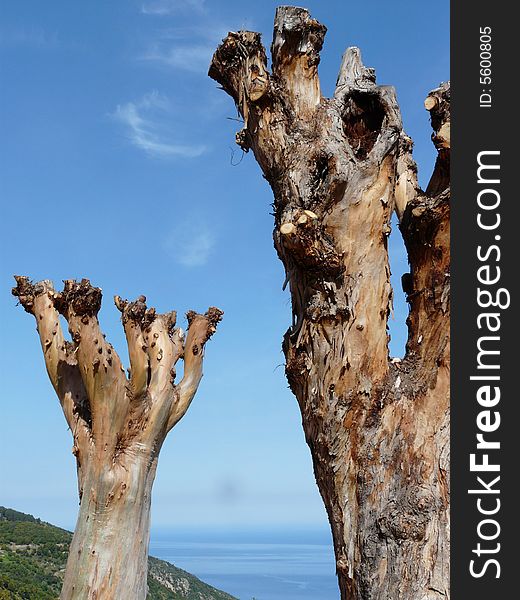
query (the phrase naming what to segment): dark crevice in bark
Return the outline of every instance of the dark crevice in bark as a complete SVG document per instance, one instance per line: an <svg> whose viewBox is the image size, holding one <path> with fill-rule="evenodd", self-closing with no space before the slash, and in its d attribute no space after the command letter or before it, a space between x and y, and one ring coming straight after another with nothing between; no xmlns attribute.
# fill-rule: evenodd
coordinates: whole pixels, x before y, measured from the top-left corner
<svg viewBox="0 0 520 600"><path fill-rule="evenodd" d="M344 131L350 146L353 151L356 158L360 160L364 160L372 149L382 128L383 121L385 117L385 112L377 95L371 94L366 91L352 91L344 103L342 114Z"/></svg>

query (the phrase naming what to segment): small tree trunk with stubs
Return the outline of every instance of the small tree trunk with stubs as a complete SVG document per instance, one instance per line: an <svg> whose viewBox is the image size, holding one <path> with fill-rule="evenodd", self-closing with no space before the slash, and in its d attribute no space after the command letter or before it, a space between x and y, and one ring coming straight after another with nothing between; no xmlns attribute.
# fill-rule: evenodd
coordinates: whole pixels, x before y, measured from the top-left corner
<svg viewBox="0 0 520 600"><path fill-rule="evenodd" d="M293 323L283 338L287 378L301 409L304 432L312 454L316 480L327 510L333 536L341 600L436 600L449 597L449 97L449 84L444 84L427 97L438 155L436 168L426 193L418 187L416 167L411 155L412 143L403 130L394 88L376 85L375 71L363 65L358 48L348 48L343 58L333 98L322 97L317 68L326 28L301 8L280 7L275 15L271 71L258 33L243 31L229 33L213 56L209 73L234 100L245 123L236 140L244 151L252 151L274 193L274 245L284 265L292 300ZM402 361L389 358L387 324L392 305L388 240L394 210L398 216L411 267L403 282L410 307L407 354Z"/></svg>
<svg viewBox="0 0 520 600"><path fill-rule="evenodd" d="M167 434L186 412L201 380L204 349L222 315L220 310L211 307L203 316L191 311L187 314L189 325L186 337L176 325L176 313L159 314L152 308L147 308L144 295L132 303L115 296L116 307L121 311L128 347L130 366L128 377L118 356L101 331L97 316L101 303L101 291L85 279L80 282L67 280L62 292L56 292L49 280L33 283L27 277L18 276L13 292L26 311L34 315L49 377L59 399L68 425L73 435L73 453L76 457L80 503L80 509L65 572L60 600L145 600L147 593L147 571L151 494L160 450ZM184 376L175 384L175 365L181 357L184 361ZM60 324L60 314L67 320L72 341L65 340Z"/></svg>
<svg viewBox="0 0 520 600"><path fill-rule="evenodd" d="M84 486L88 492L83 494L78 519L69 553L68 563L62 591L62 598L123 598L128 597L145 598L147 591L147 572L151 493L157 462L145 448L127 451L128 457L113 464L111 458L108 465L106 460L91 461L97 465L86 474Z"/></svg>

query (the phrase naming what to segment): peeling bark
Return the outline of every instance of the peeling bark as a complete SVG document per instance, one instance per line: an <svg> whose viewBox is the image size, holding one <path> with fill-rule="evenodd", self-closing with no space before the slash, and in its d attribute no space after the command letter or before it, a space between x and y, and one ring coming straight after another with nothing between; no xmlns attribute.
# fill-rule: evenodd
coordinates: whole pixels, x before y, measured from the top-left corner
<svg viewBox="0 0 520 600"><path fill-rule="evenodd" d="M280 7L275 16L271 73L259 34L245 31L229 33L213 56L209 74L232 97L244 119L244 129L237 134L237 143L246 151L251 149L274 193L274 245L284 265L292 299L293 322L283 340L288 382L299 403L306 438L311 450L317 483L325 504L332 531L342 600L430 600L449 596L449 96L449 84L444 84L427 97L438 155L436 167L426 193L418 186L411 139L404 133L394 88L376 85L375 71L362 64L359 48L346 49L333 98L322 97L317 69L326 29L301 8ZM410 306L407 352L402 361L389 358L387 324L392 302L387 244L393 210L398 216L412 271L403 280Z"/></svg>
<svg viewBox="0 0 520 600"><path fill-rule="evenodd" d="M118 355L102 333L97 316L101 304L102 292L87 281L66 280L62 292L56 292L49 280L33 283L27 277L17 276L13 293L27 312L34 315L49 377L59 399L73 436L73 453L76 459L80 502L79 515L69 554L61 596L61 600L145 600L147 593L147 566L151 494L159 453L167 434L186 412L200 383L205 344L214 332L223 314L218 308L210 308L203 316L191 311L187 314L189 325L186 340L181 329L175 327L176 313L157 314L154 308L147 308L145 296L129 303L116 295L115 303L121 314L129 350L130 366L128 379ZM175 384L175 365L181 357L184 361L184 377ZM65 340L60 324L60 314L67 320L72 342Z"/></svg>

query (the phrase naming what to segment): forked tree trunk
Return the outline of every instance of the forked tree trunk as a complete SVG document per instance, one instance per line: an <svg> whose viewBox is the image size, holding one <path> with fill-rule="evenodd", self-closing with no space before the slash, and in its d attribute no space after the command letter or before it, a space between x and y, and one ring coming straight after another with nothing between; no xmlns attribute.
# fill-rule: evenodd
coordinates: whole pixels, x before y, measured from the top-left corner
<svg viewBox="0 0 520 600"><path fill-rule="evenodd" d="M349 48L344 56L333 98L321 97L317 68L326 29L302 8L280 7L275 18L271 73L267 70L266 55L258 33L243 31L228 34L213 56L209 74L232 96L245 123L236 140L245 151L252 150L274 193L275 222L274 245L285 267L292 298L293 323L283 339L288 381L299 402L306 438L311 450L317 483L325 504L332 530L342 600L432 600L449 596L449 459L449 83L431 92L425 103L431 114L438 160L428 191L419 190L409 137L404 134L394 88L376 85L374 70L363 66L358 48ZM387 323L393 301L387 248L392 212L397 212L412 271L402 279L410 306L407 352L403 361L389 359Z"/></svg>
<svg viewBox="0 0 520 600"><path fill-rule="evenodd" d="M204 347L222 316L221 311L212 307L204 315L188 312L189 329L185 340L181 329L175 327L176 313L157 314L153 308L148 309L143 296L130 303L116 296L115 302L122 315L130 361L128 379L118 356L101 331L97 317L101 304L101 290L90 285L89 281L66 281L63 292L57 294L48 280L34 284L26 277L16 277L17 285L12 291L25 309L34 315L49 376L60 401L67 422L73 434L73 453L76 457L80 502L80 511L69 554L61 596L61 600L145 600L147 593L147 569L151 494L159 453L166 435L185 413L193 398L201 378ZM59 313L67 320L73 342L65 341L60 325ZM184 375L179 383L175 385L175 364L181 357L184 361Z"/></svg>

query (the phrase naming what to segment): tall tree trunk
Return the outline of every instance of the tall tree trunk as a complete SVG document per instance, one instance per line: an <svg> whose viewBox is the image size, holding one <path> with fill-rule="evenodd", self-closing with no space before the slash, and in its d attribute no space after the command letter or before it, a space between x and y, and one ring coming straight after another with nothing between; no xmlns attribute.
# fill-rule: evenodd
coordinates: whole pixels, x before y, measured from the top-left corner
<svg viewBox="0 0 520 600"><path fill-rule="evenodd" d="M176 313L157 314L153 308L148 309L143 295L134 302L127 302L116 295L115 302L121 313L128 345L130 366L128 379L118 356L101 331L97 317L101 304L101 290L92 286L88 280L66 281L63 292L55 292L50 280L34 284L26 277L17 276L13 293L27 311L34 315L50 380L58 396L74 440L72 451L76 458L80 501L80 511L69 554L61 596L61 600L145 600L147 593L147 568L151 493L160 450L167 434L186 412L201 380L204 349L222 315L220 310L211 307L203 316L190 311L187 315L189 324L186 340L181 329L175 327ZM175 384L175 364L182 357L184 361L184 374L179 384ZM67 320L72 342L66 341L60 326L59 313Z"/></svg>
<svg viewBox="0 0 520 600"><path fill-rule="evenodd" d="M147 591L147 568L151 494L157 461L150 453L136 448L120 461L116 468L112 463L112 457L107 461L101 456L90 461L91 466L83 484L88 492L83 495L76 527L69 553L68 566L62 591L62 598L127 598L129 594L136 598L145 598Z"/></svg>
<svg viewBox="0 0 520 600"><path fill-rule="evenodd" d="M358 48L346 49L333 98L322 98L317 70L326 28L299 7L280 7L275 16L271 74L267 69L266 55L257 32L229 33L215 53L208 73L232 96L245 123L236 140L245 151L252 150L274 193L275 222L274 243L285 270L292 297L293 323L283 339L288 381L300 405L305 435L311 450L317 483L327 510L333 537L342 600L431 600L449 596L449 482L449 84L444 84L426 98L439 154L435 171L426 194L418 187L411 141L403 131L394 88L376 85L374 70L363 66ZM387 322L393 301L387 245L392 211L397 211L412 270L402 281L410 304L408 350L403 361L389 358Z"/></svg>

